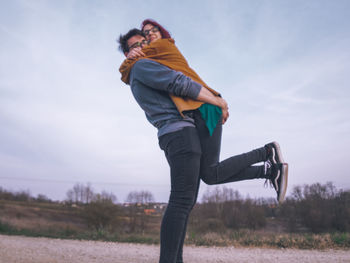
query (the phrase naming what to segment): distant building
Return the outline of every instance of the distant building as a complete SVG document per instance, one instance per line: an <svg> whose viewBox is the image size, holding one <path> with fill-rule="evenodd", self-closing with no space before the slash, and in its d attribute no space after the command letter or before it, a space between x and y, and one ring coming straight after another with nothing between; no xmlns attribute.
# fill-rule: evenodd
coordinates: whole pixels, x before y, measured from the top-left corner
<svg viewBox="0 0 350 263"><path fill-rule="evenodd" d="M151 215L156 213L156 210L154 209L144 209L144 213L147 215Z"/></svg>

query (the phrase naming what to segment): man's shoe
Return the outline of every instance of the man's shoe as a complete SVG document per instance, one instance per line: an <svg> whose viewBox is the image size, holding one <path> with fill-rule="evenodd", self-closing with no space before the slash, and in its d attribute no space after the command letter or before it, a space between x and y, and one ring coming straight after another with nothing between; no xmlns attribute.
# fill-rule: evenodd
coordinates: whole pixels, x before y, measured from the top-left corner
<svg viewBox="0 0 350 263"><path fill-rule="evenodd" d="M267 160L271 160L269 161L273 164L284 163L284 161L280 147L278 143L276 142L272 142L270 143L265 145L266 150L267 154Z"/></svg>
<svg viewBox="0 0 350 263"><path fill-rule="evenodd" d="M271 176L270 181L277 193L277 199L280 204L284 201L287 189L288 179L288 164L286 163L280 163L276 164L273 164L270 169L271 169Z"/></svg>

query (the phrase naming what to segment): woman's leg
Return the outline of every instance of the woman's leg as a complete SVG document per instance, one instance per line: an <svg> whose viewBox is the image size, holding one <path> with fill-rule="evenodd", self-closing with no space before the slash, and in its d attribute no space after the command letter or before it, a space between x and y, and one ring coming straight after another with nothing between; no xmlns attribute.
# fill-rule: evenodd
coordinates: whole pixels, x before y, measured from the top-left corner
<svg viewBox="0 0 350 263"><path fill-rule="evenodd" d="M211 137L199 111L195 111L194 116L198 133L199 134L202 152L200 176L203 181L208 184L219 184L257 178L268 178L264 172L264 166L252 166L252 165L266 160L267 156L265 147L258 148L249 152L234 156L220 162L219 160L220 156L221 143L222 127L221 121L220 119Z"/></svg>
<svg viewBox="0 0 350 263"><path fill-rule="evenodd" d="M201 152L200 142L196 128L191 127L187 127L179 131L161 136L159 139L160 148L164 151L171 170L171 191L168 205L162 220L161 229L161 238L160 263L175 263L177 259L182 260L182 248L189 214L196 201L198 189Z"/></svg>

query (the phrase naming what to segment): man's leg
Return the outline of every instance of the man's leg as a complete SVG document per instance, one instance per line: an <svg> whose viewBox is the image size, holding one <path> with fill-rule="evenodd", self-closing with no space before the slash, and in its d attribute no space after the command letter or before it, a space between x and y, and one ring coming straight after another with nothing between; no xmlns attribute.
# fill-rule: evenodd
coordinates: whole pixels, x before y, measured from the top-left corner
<svg viewBox="0 0 350 263"><path fill-rule="evenodd" d="M253 164L267 160L266 148L262 147L249 152L231 157L223 161L219 162L221 143L222 125L220 120L216 127L212 136L210 136L207 128L201 116L199 111L195 111L194 116L201 144L202 153L200 174L203 181L208 184L219 184L244 180L258 178L268 178L265 174L264 166L252 166Z"/></svg>
<svg viewBox="0 0 350 263"><path fill-rule="evenodd" d="M185 227L184 228L183 234L181 238L181 242L180 244L177 258L176 263L183 263L183 249L184 241L186 237L187 228L188 218L187 218ZM196 192L195 196L195 200L197 200L199 190L200 182L200 178L198 178L198 183ZM195 201L191 209L192 210L195 204ZM188 216L189 218L189 215Z"/></svg>
<svg viewBox="0 0 350 263"><path fill-rule="evenodd" d="M200 162L201 154L201 149L198 135L196 129L192 127L187 127L179 131L161 136L159 139L160 148L164 151L171 170L171 192L168 205L162 220L161 229L161 240L160 263L175 263L177 259L182 260L182 255L178 254L182 252L183 240L185 235L188 217L191 210L196 201L199 179Z"/></svg>

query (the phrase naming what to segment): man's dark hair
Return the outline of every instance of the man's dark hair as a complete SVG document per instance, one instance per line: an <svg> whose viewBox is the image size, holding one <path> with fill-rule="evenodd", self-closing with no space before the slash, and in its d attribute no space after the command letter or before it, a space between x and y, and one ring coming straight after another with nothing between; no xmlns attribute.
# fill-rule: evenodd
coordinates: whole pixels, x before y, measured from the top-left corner
<svg viewBox="0 0 350 263"><path fill-rule="evenodd" d="M141 35L139 36L145 37L144 33L140 30L135 28L130 30L124 35L120 35L118 42L119 44L119 50L123 52L124 53L129 52L129 47L127 43L128 40L132 37L136 35Z"/></svg>

